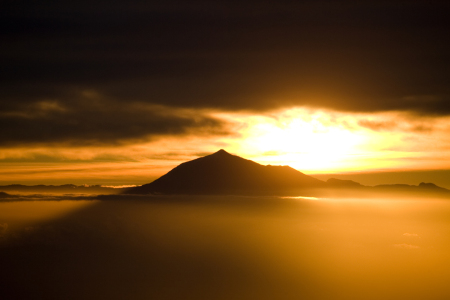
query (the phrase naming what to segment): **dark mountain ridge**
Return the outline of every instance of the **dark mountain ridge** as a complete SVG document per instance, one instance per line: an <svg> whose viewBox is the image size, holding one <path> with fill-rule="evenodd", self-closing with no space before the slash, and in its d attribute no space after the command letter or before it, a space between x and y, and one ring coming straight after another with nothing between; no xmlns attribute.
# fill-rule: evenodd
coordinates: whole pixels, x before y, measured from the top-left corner
<svg viewBox="0 0 450 300"><path fill-rule="evenodd" d="M359 183L351 180L344 180L333 178L331 178L326 181L328 187L333 188L359 188L366 187Z"/></svg>
<svg viewBox="0 0 450 300"><path fill-rule="evenodd" d="M30 186L18 184L13 184L11 185L0 186L0 191L9 193L28 194L44 193L45 194L116 194L126 189L127 188L118 188L106 187L98 185L75 185L71 184L57 185L34 185Z"/></svg>
<svg viewBox="0 0 450 300"><path fill-rule="evenodd" d="M213 154L190 161L181 164L166 174L154 181L148 184L128 190L127 193L134 194L245 194L282 195L301 190L322 188L326 186L325 182L306 175L288 166L265 166L252 161L230 154L224 150L220 150Z"/></svg>
<svg viewBox="0 0 450 300"><path fill-rule="evenodd" d="M17 184L5 186L0 186L0 199L18 197L10 194L12 193L23 195L48 194L79 194L100 195L123 194L148 195L245 195L270 196L309 196L330 198L337 197L387 197L391 196L422 197L434 196L450 198L450 190L428 183L423 182L418 185L396 184L388 184L373 186L365 186L355 181L330 178L325 182L302 173L288 166L265 166L229 153L224 150L219 150L218 152L183 163L173 169L153 182L132 188L114 188L97 185L89 186L79 186L68 184L59 186L47 185L26 186Z"/></svg>
<svg viewBox="0 0 450 300"><path fill-rule="evenodd" d="M382 190L392 190L403 191L401 190L408 191L428 192L439 193L450 193L450 190L443 188L438 186L433 183L428 183L422 182L418 185L398 184L391 184L377 185L373 187L373 189Z"/></svg>
<svg viewBox="0 0 450 300"><path fill-rule="evenodd" d="M4 192L0 192L0 199L4 199L14 197L13 195L8 194Z"/></svg>
<svg viewBox="0 0 450 300"><path fill-rule="evenodd" d="M151 183L129 189L123 193L143 195L149 194L184 195L265 195L286 196L293 195L329 197L351 197L355 196L366 197L393 195L417 196L429 195L450 196L450 191L430 183L421 183L417 186L401 184L370 186L364 186L357 182L332 178L325 182L304 174L288 166L265 166L229 153L224 150L220 150L216 153L192 160L181 164Z"/></svg>

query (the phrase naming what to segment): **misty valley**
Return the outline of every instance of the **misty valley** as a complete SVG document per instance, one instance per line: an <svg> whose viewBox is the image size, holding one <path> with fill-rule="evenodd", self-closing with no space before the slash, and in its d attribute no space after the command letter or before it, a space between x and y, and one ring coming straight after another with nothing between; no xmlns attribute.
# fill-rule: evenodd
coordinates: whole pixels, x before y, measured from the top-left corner
<svg viewBox="0 0 450 300"><path fill-rule="evenodd" d="M260 197L246 196L139 196L125 195L116 199L90 200L73 200L51 201L41 198L37 201L4 201L0 203L0 231L1 299L447 299L450 295L447 280L450 276L450 202L444 199L432 198L397 199L381 198L364 199L352 198Z"/></svg>

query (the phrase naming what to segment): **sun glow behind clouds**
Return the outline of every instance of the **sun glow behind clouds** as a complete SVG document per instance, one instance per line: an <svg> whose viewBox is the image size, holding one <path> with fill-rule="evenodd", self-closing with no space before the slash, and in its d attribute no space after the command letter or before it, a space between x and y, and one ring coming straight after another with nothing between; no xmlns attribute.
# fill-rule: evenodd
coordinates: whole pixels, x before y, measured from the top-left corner
<svg viewBox="0 0 450 300"><path fill-rule="evenodd" d="M264 164L287 165L308 174L446 169L450 169L450 143L448 139L450 132L450 117L434 117L416 116L403 112L357 113L348 113L300 108L293 108L288 110L273 111L265 114L243 113L216 111L203 111L204 114L223 123L223 130L229 134L206 131L194 131L181 135L168 134L121 144L73 147L64 144L32 145L2 148L0 152L0 184L20 183L25 184L105 184L109 185L140 184L148 183L166 173L183 162L213 153L222 148L233 154Z"/></svg>
<svg viewBox="0 0 450 300"><path fill-rule="evenodd" d="M259 152L285 162L295 168L318 169L336 168L343 167L341 164L346 157L357 151L358 146L364 142L364 137L338 127L325 126L316 117L309 121L301 118L287 118L282 121L278 121L258 124L249 129L248 133L250 138L247 142L251 144Z"/></svg>
<svg viewBox="0 0 450 300"><path fill-rule="evenodd" d="M445 133L448 133L448 120L437 119L432 122L420 118L414 119L404 113L394 112L374 114L350 114L318 110L314 111L300 108L295 108L288 110L276 112L269 116L233 115L225 116L242 125L237 131L241 133L243 137L237 141L230 141L232 151L241 155L265 164L288 165L299 170L309 173L324 173L361 171L368 170L424 168L442 167L442 159L436 159L436 154L429 151L430 145L437 145L441 154L449 150L442 148ZM426 129L422 123L427 123Z"/></svg>
<svg viewBox="0 0 450 300"><path fill-rule="evenodd" d="M258 161L270 164L280 164L287 165L300 170L314 171L329 170L333 169L340 170L348 168L348 162L356 155L361 155L361 146L366 143L366 136L360 133L352 131L339 124L332 124L336 120L331 120L329 115L323 112L311 112L301 109L293 109L266 117L262 116L244 116L239 120L247 125L242 130L243 138L236 147L236 152L251 156Z"/></svg>

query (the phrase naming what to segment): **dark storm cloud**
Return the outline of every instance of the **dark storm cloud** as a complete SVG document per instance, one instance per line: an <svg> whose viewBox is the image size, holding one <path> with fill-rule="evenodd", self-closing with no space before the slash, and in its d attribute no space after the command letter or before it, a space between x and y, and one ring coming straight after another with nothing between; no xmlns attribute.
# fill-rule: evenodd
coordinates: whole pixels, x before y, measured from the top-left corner
<svg viewBox="0 0 450 300"><path fill-rule="evenodd" d="M73 145L84 145L117 144L131 142L139 140L149 140L158 136L195 134L200 135L227 134L225 122L196 112L159 106L150 106L140 103L132 103L126 104L97 98L88 91L75 101L63 103L53 100L48 100L15 107L0 113L0 146L30 144L40 144L63 143Z"/></svg>
<svg viewBox="0 0 450 300"><path fill-rule="evenodd" d="M346 111L367 111L406 110L422 114L450 115L450 55L449 20L450 5L442 1L378 1L371 3L360 1L250 1L243 3L236 1L195 1L191 2L171 1L161 4L133 1L118 3L89 1L30 3L11 1L2 3L0 34L1 41L0 104L2 130L1 137L2 143L29 141L50 141L65 138L97 140L100 135L106 140L140 137L146 134L182 132L184 127L197 126L195 120L151 113L145 117L142 112L127 110L128 103L143 103L188 108L212 108L228 110L254 110L261 111L288 106L322 107ZM32 119L21 117L10 112L23 111L54 100L68 109ZM76 94L89 88L105 96L102 109L76 103ZM126 110L125 116L119 111L122 104ZM216 122L204 118L202 122Z"/></svg>

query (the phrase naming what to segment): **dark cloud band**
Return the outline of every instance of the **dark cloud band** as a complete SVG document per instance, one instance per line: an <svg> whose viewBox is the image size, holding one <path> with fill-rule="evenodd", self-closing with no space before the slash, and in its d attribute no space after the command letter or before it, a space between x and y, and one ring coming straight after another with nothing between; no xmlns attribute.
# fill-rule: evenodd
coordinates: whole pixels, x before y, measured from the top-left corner
<svg viewBox="0 0 450 300"><path fill-rule="evenodd" d="M162 136L195 134L218 135L228 134L224 121L196 112L158 106L158 107L137 103L119 104L110 101L91 99L83 99L76 103L62 104L56 101L44 101L32 104L20 109L5 111L0 114L0 146L31 144L66 144L75 146L129 143L139 141L147 141Z"/></svg>
<svg viewBox="0 0 450 300"><path fill-rule="evenodd" d="M282 107L301 106L325 108L343 111L366 112L397 110L436 115L450 115L450 79L449 4L441 1L380 1L369 3L358 1L283 1L246 2L196 1L189 3L175 1L162 5L139 1L129 1L117 4L103 3L96 5L86 1L23 5L7 1L1 11L0 88L1 127L0 144L60 140L113 141L137 138L154 134L182 134L186 128L205 127L220 128L219 121L204 116L198 118L138 111L128 108L130 103L197 109L210 108L232 111L243 110L264 111ZM77 103L80 90L94 90L105 96L101 107ZM29 110L56 100L67 111L57 110L31 117Z"/></svg>

